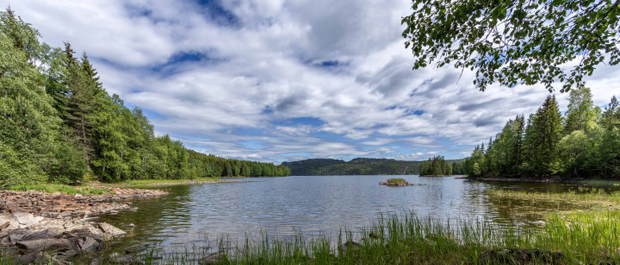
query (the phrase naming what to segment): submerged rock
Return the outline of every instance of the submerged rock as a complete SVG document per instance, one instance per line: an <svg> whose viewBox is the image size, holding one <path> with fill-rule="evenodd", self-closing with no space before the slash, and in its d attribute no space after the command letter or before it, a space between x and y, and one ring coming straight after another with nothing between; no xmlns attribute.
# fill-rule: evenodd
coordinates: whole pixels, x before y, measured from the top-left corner
<svg viewBox="0 0 620 265"><path fill-rule="evenodd" d="M355 251L359 251L361 247L362 246L358 243L353 241L348 241L338 247L338 250L342 252Z"/></svg>
<svg viewBox="0 0 620 265"><path fill-rule="evenodd" d="M109 239L111 239L123 236L127 233L126 232L107 223L99 223L98 226L104 234L104 237L106 237Z"/></svg>
<svg viewBox="0 0 620 265"><path fill-rule="evenodd" d="M493 250L490 250L482 254L482 264L532 264L535 262L542 262L545 264L563 264L564 259L564 255L560 252L532 249L534 250L526 249L497 249Z"/></svg>
<svg viewBox="0 0 620 265"><path fill-rule="evenodd" d="M204 258L199 260L198 263L198 264L203 265L209 265L218 264L225 260L226 260L226 254L222 252L217 253L211 254Z"/></svg>

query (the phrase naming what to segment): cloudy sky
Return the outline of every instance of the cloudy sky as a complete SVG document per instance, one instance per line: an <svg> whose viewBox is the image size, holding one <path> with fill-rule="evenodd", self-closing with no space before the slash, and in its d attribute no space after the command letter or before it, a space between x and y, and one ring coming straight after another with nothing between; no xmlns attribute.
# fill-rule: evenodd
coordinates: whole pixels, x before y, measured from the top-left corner
<svg viewBox="0 0 620 265"><path fill-rule="evenodd" d="M413 60L409 51L404 48L399 19L410 11L408 0L184 0L62 0L0 0L3 7L10 6L25 20L39 30L45 42L58 47L69 40L77 51L86 51L96 67L107 90L120 95L130 107L137 106L143 109L153 124L158 135L169 134L194 150L226 157L277 162L319 157L326 158L382 157L418 161L438 153L453 159L467 156L475 144L485 141L516 115L535 111L549 93L541 87L492 87L481 93L472 86L473 74L449 68L412 70ZM620 95L620 69L602 66L588 81L597 105L605 106L614 93ZM565 111L567 95L559 94L561 108Z"/></svg>

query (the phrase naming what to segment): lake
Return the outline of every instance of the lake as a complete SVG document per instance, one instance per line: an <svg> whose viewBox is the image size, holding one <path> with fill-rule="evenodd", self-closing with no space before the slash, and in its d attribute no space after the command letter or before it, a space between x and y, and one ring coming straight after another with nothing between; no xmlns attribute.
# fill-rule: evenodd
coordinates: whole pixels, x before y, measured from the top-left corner
<svg viewBox="0 0 620 265"><path fill-rule="evenodd" d="M494 202L486 194L486 190L501 188L534 190L539 191L565 191L575 186L565 184L485 182L472 181L453 177L422 177L413 176L398 176L416 185L404 187L388 187L377 184L394 176L301 176L274 178L234 178L241 183L223 183L199 185L185 185L164 187L171 193L164 197L133 202L138 211L125 211L99 218L123 229L132 230L131 224L135 225L130 236L112 246L105 252L120 251L139 245L161 246L168 248L190 244L201 245L218 238L243 239L248 235L256 237L263 233L273 237L290 238L296 235L313 236L325 235L336 236L341 228L345 226L354 230L368 225L384 214L399 214L412 212L421 217L431 217L440 219L477 218L507 225L517 222L527 222L531 215L515 215L513 209L519 205Z"/></svg>

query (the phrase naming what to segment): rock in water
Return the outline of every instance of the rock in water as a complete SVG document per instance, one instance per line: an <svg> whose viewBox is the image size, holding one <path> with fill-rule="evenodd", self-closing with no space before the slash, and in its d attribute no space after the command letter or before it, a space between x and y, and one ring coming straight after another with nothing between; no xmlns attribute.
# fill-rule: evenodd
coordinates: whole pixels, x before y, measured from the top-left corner
<svg viewBox="0 0 620 265"><path fill-rule="evenodd" d="M343 252L352 251L359 251L361 247L362 246L358 243L353 241L348 241L346 242L340 246L339 247L338 249Z"/></svg>
<svg viewBox="0 0 620 265"><path fill-rule="evenodd" d="M126 232L107 223L103 222L98 224L99 228L103 231L104 235L104 237L108 237L115 238L123 236L127 233Z"/></svg>
<svg viewBox="0 0 620 265"><path fill-rule="evenodd" d="M226 257L225 253L219 252L221 253L215 253L208 256L198 261L198 264L203 265L209 265L218 264L225 260L227 258Z"/></svg>

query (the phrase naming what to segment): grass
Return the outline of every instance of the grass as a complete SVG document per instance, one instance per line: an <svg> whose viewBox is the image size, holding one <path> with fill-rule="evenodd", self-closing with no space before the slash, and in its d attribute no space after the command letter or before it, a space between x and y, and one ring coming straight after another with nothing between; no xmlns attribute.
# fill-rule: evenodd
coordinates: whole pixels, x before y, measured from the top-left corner
<svg viewBox="0 0 620 265"><path fill-rule="evenodd" d="M97 188L86 186L73 186L60 184L42 183L41 184L37 184L17 185L8 187L8 190L19 191L38 191L50 193L54 193L58 192L61 193L75 195L73 194L92 195L100 195L109 194L113 192L109 189L101 188Z"/></svg>
<svg viewBox="0 0 620 265"><path fill-rule="evenodd" d="M143 187L163 185L177 185L189 183L202 182L217 182L221 181L217 178L209 177L202 177L204 178L188 179L155 179L135 180L131 180L123 182L111 184L105 184L101 183L101 185L107 185L121 187Z"/></svg>
<svg viewBox="0 0 620 265"><path fill-rule="evenodd" d="M391 178L386 181L389 183L397 183L406 182L406 180L401 178Z"/></svg>
<svg viewBox="0 0 620 265"><path fill-rule="evenodd" d="M200 182L218 182L219 178L204 177L206 178L186 179L159 179L137 180L133 180L117 183L107 183L91 182L79 186L75 186L60 184L48 183L30 184L9 186L6 190L19 191L39 191L49 193L55 193L57 192L66 194L99 195L110 194L114 192L106 188L106 187L134 188L158 186L165 185L175 185Z"/></svg>
<svg viewBox="0 0 620 265"><path fill-rule="evenodd" d="M580 187L577 191L573 191L557 193L547 192L532 192L509 190L497 190L489 191L490 198L508 199L514 201L520 201L529 202L533 204L554 205L558 205L557 209L571 209L575 208L593 210L620 209L620 192L615 192L609 193L602 189L594 188Z"/></svg>
<svg viewBox="0 0 620 265"><path fill-rule="evenodd" d="M581 184L595 186L614 187L620 186L620 182L616 180L587 180L580 182Z"/></svg>

